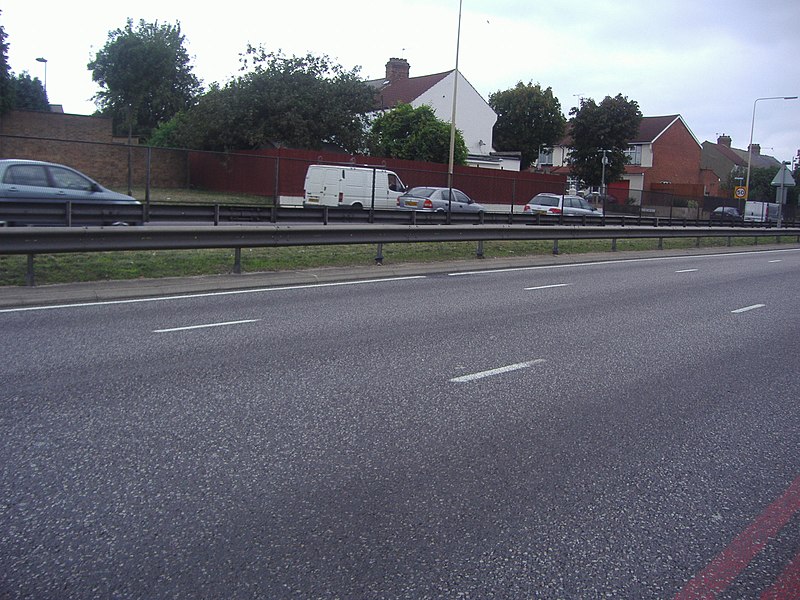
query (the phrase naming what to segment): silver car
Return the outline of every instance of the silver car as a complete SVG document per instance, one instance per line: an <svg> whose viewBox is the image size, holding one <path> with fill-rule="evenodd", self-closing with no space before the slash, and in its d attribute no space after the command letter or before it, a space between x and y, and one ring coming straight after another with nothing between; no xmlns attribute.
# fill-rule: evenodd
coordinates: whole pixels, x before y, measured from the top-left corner
<svg viewBox="0 0 800 600"><path fill-rule="evenodd" d="M593 207L589 202L578 196L570 195L561 195L549 193L542 193L535 196L525 205L523 212L527 214L555 215L576 216L603 216L602 209Z"/></svg>
<svg viewBox="0 0 800 600"><path fill-rule="evenodd" d="M105 204L126 204L141 205L133 197L111 191L78 171L63 165L39 161L19 159L2 159L0 163L0 201L34 201L38 200L49 201L57 200L87 202L99 202Z"/></svg>
<svg viewBox="0 0 800 600"><path fill-rule="evenodd" d="M474 201L462 191L452 188L452 198L448 187L413 187L397 198L397 208L402 209L407 209L425 212L464 212L479 213L486 212L486 207Z"/></svg>

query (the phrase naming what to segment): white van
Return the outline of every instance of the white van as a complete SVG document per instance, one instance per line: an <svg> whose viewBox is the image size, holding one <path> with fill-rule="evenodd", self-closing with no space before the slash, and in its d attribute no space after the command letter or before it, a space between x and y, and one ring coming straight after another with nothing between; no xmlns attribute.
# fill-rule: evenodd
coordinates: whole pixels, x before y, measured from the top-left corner
<svg viewBox="0 0 800 600"><path fill-rule="evenodd" d="M749 222L777 222L780 208L779 203L770 203L754 201L745 201L744 221Z"/></svg>
<svg viewBox="0 0 800 600"><path fill-rule="evenodd" d="M326 165L310 165L307 171L304 188L304 206L346 206L369 209L373 206L373 181L374 183L374 209L396 209L396 200L406 189L399 177L392 171L378 168Z"/></svg>

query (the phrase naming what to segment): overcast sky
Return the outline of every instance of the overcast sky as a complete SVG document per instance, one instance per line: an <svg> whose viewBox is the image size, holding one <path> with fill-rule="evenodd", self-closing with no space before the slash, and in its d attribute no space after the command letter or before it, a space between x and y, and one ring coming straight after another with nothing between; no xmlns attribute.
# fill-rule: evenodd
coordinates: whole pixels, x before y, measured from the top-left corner
<svg viewBox="0 0 800 600"><path fill-rule="evenodd" d="M800 100L755 100L762 97L800 95L800 0L585 0L537 2L530 0L463 0L459 69L484 98L524 81L552 88L566 115L582 96L599 100L619 93L638 102L644 116L681 114L699 141L715 141L723 132L733 138L733 147L747 149L755 105L754 142L762 145L762 152L790 162L800 149ZM10 65L15 74L26 71L44 81L44 65L34 59L47 58L47 89L51 103L62 104L68 113L89 114L95 110L91 98L97 90L86 65L107 42L109 31L124 27L127 18L170 24L180 23L195 74L206 84L223 83L238 73L239 57L249 43L291 55L326 54L348 69L359 66L365 79L382 77L389 57L406 57L413 77L450 70L455 66L459 0L302 0L254 2L239 0L202 4L194 0L140 0L133 2L82 0L75 2L4 0L0 21L8 36Z"/></svg>

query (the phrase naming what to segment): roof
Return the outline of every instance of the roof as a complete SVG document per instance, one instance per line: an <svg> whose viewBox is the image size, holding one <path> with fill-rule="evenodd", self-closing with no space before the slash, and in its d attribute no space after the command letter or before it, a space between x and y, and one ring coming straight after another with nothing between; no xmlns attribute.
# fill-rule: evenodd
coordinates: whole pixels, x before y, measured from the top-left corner
<svg viewBox="0 0 800 600"><path fill-rule="evenodd" d="M400 103L410 103L441 81L454 71L450 70L440 73L416 77L405 78L391 82L384 78L376 80L366 81L367 84L377 89L377 98L378 108L391 108Z"/></svg>
<svg viewBox="0 0 800 600"><path fill-rule="evenodd" d="M695 140L699 147L700 143L688 127L680 114L672 115L645 117L642 118L637 135L628 142L631 144L645 144L654 142L675 123L679 121L683 123L689 133ZM571 145L572 141L570 130L570 125L568 122L567 129L567 133L558 145L563 146L567 146Z"/></svg>
<svg viewBox="0 0 800 600"><path fill-rule="evenodd" d="M703 143L703 147L715 150L723 157L729 161L735 166L746 167L749 159L752 168L774 168L782 164L774 157L769 155L761 154L760 150L748 156L749 151L730 147L724 144L709 142L707 141Z"/></svg>

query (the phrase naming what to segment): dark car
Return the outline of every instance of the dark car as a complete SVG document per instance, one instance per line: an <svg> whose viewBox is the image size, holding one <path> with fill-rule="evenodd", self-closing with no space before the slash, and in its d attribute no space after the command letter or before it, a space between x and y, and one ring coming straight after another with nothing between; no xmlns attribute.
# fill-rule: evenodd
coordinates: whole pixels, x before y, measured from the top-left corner
<svg viewBox="0 0 800 600"><path fill-rule="evenodd" d="M450 188L434 187L413 187L397 198L397 208L402 209L407 209L425 212L466 212L479 213L486 212L486 208L473 200L463 192L453 187L451 198Z"/></svg>
<svg viewBox="0 0 800 600"><path fill-rule="evenodd" d="M619 203L618 199L614 196L609 194L602 194L598 192L591 192L583 196L587 201L595 205L612 204L617 204Z"/></svg>
<svg viewBox="0 0 800 600"><path fill-rule="evenodd" d="M710 213L710 219L713 221L736 223L743 222L743 216L736 207L717 207Z"/></svg>

